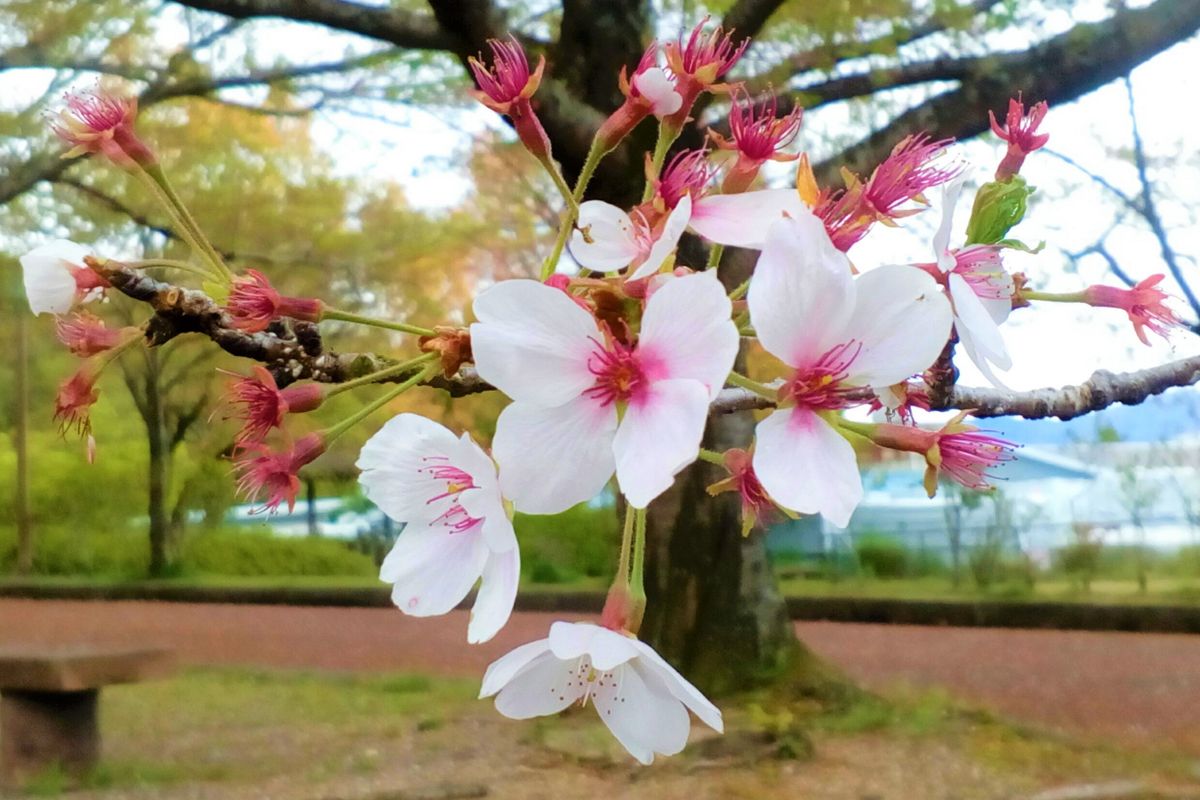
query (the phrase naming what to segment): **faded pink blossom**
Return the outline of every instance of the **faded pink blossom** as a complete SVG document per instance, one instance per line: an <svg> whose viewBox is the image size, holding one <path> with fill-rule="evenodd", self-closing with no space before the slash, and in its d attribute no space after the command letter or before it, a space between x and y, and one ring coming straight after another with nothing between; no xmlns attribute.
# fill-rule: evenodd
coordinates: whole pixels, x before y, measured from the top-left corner
<svg viewBox="0 0 1200 800"><path fill-rule="evenodd" d="M781 117L778 113L778 102L774 94L756 105L744 91L735 94L730 115L731 139L726 139L715 132L709 132L720 148L737 151L737 158L722 183L722 192L728 194L745 191L752 183L765 161L792 161L799 157L779 152L792 141L799 131L803 110L798 106Z"/></svg>
<svg viewBox="0 0 1200 800"><path fill-rule="evenodd" d="M80 436L88 436L91 431L90 409L98 401L99 393L95 386L99 371L99 367L94 361L90 360L83 363L75 373L60 385L55 400L54 420L60 424L60 432L64 434L73 427Z"/></svg>
<svg viewBox="0 0 1200 800"><path fill-rule="evenodd" d="M72 147L63 157L73 157L85 154L102 154L121 168L130 168L136 165L149 168L158 162L153 153L137 136L134 130L134 121L137 115L137 98L119 96L102 90L98 86L89 91L65 94L65 106L51 123L52 131Z"/></svg>
<svg viewBox="0 0 1200 800"><path fill-rule="evenodd" d="M968 412L958 414L939 430L929 430L911 426L884 424L875 426L869 437L876 445L919 454L925 458L927 465L924 482L927 493L932 498L936 493L939 474L943 473L954 481L973 490L984 491L992 488L988 471L1002 463L1013 460L1015 444L962 422Z"/></svg>
<svg viewBox="0 0 1200 800"><path fill-rule="evenodd" d="M1037 131L1048 112L1048 104L1044 101L1035 104L1026 112L1023 100L1019 97L1010 99L1004 127L1000 126L993 112L989 110L989 116L991 128L995 135L1007 143L1006 153L995 173L996 180L1005 181L1019 173L1025 157L1044 146L1049 139L1049 134L1041 133Z"/></svg>
<svg viewBox="0 0 1200 800"><path fill-rule="evenodd" d="M667 62L677 81L677 88L682 98L681 108L668 119L673 125L682 126L699 94L704 91L722 90L724 86L717 83L736 63L744 53L750 42L746 37L735 43L734 30L726 31L719 25L705 31L710 18L706 17L691 32L686 42L681 37L678 42L669 42L664 45Z"/></svg>
<svg viewBox="0 0 1200 800"><path fill-rule="evenodd" d="M238 474L238 490L240 494L253 502L265 497L263 504L256 510L274 513L282 503L287 502L289 512L293 509L300 487L299 470L320 456L325 451L325 441L320 433L312 433L303 437L283 451L274 451L261 442L247 443L235 462L235 470Z"/></svg>
<svg viewBox="0 0 1200 800"><path fill-rule="evenodd" d="M323 308L322 302L316 299L282 296L261 272L251 269L245 275L234 278L232 290L226 304L226 309L232 318L235 326L249 332L263 331L277 318L286 317L313 322L320 321Z"/></svg>
<svg viewBox="0 0 1200 800"><path fill-rule="evenodd" d="M550 141L535 113L530 100L539 87L545 67L545 56L540 56L536 69L531 72L524 50L513 36L507 41L492 39L487 42L493 54L491 67L483 63L482 56L469 58L468 63L480 90L472 92L478 100L493 111L509 117L522 143L530 152L541 160L549 158L551 150Z"/></svg>
<svg viewBox="0 0 1200 800"><path fill-rule="evenodd" d="M307 412L318 408L324 401L324 390L319 384L311 383L293 385L281 390L270 372L260 365L254 365L251 376L239 376L229 384L227 391L230 404L239 407L236 417L244 423L235 440L241 444L262 441L273 429L281 427L286 414Z"/></svg>
<svg viewBox="0 0 1200 800"><path fill-rule="evenodd" d="M101 319L87 312L81 312L69 317L59 317L56 321L56 333L60 341L75 355L86 358L111 349L122 343L129 336L137 332L137 328L109 329Z"/></svg>
<svg viewBox="0 0 1200 800"><path fill-rule="evenodd" d="M1155 287L1165 279L1164 274L1155 274L1141 281L1132 288L1122 288L1100 285L1089 286L1084 292L1085 302L1093 306L1115 308L1125 311L1134 327L1136 335L1145 345L1151 345L1146 333L1147 329L1167 339L1171 329L1184 324L1182 320L1165 302L1171 296Z"/></svg>

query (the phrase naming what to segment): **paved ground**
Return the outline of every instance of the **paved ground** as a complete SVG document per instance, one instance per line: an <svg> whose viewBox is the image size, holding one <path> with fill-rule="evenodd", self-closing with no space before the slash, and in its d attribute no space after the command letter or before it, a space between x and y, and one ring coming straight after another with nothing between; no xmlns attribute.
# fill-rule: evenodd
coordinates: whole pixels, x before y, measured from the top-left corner
<svg viewBox="0 0 1200 800"><path fill-rule="evenodd" d="M1019 718L1140 742L1173 742L1200 753L1200 636L801 623L796 627L808 645L870 687L886 687L899 683L944 687L958 696ZM323 608L162 603L0 600L0 646L90 642L165 645L175 648L184 664L243 665L335 670L407 670L480 675L489 662L515 645L541 637L556 614L518 613L496 640L476 648L465 645L466 612L456 612L447 619L415 620L388 609Z"/></svg>

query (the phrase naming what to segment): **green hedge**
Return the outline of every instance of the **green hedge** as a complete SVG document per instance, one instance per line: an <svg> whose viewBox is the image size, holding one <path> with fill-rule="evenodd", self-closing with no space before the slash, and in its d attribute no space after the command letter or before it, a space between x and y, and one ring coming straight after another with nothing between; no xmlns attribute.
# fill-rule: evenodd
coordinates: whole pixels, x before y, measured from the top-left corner
<svg viewBox="0 0 1200 800"><path fill-rule="evenodd" d="M595 508L585 505L579 505L561 514L550 516L516 515L514 523L521 550L523 576L530 582L548 584L573 582L581 578L611 578L615 571L615 561L620 541L620 534L616 511L610 507Z"/></svg>

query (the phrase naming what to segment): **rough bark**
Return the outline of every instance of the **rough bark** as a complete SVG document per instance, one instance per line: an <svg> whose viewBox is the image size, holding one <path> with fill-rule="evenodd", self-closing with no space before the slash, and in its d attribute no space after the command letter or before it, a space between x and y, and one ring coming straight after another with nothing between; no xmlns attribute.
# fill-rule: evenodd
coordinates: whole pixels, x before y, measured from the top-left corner
<svg viewBox="0 0 1200 800"><path fill-rule="evenodd" d="M34 555L34 540L29 498L28 422L29 416L28 387L28 318L21 309L16 311L16 324L14 392L14 416L13 437L16 456L16 479L14 489L14 500L17 541L16 570L18 574L27 574L32 570Z"/></svg>

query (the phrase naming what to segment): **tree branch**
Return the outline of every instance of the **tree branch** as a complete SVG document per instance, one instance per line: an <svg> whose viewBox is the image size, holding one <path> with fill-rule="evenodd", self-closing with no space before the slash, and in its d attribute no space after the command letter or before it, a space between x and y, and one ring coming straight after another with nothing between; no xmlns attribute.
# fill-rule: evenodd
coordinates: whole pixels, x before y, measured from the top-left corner
<svg viewBox="0 0 1200 800"><path fill-rule="evenodd" d="M830 180L843 165L860 172L870 171L903 136L925 130L935 137L971 138L987 129L987 111L1003 108L1009 98L1020 89L1029 100L1044 99L1053 104L1066 102L1125 75L1132 68L1200 30L1200 0L1156 0L1151 5L1135 10L1122 10L1102 22L1077 24L1070 30L1024 51L980 56L963 65L962 85L896 117L892 122L815 168L822 179Z"/></svg>
<svg viewBox="0 0 1200 800"><path fill-rule="evenodd" d="M317 24L371 38L392 42L395 46L415 49L455 51L462 44L454 35L442 29L433 18L396 8L374 7L341 0L173 0L178 4L195 9L217 13L237 19L262 18L270 17Z"/></svg>

